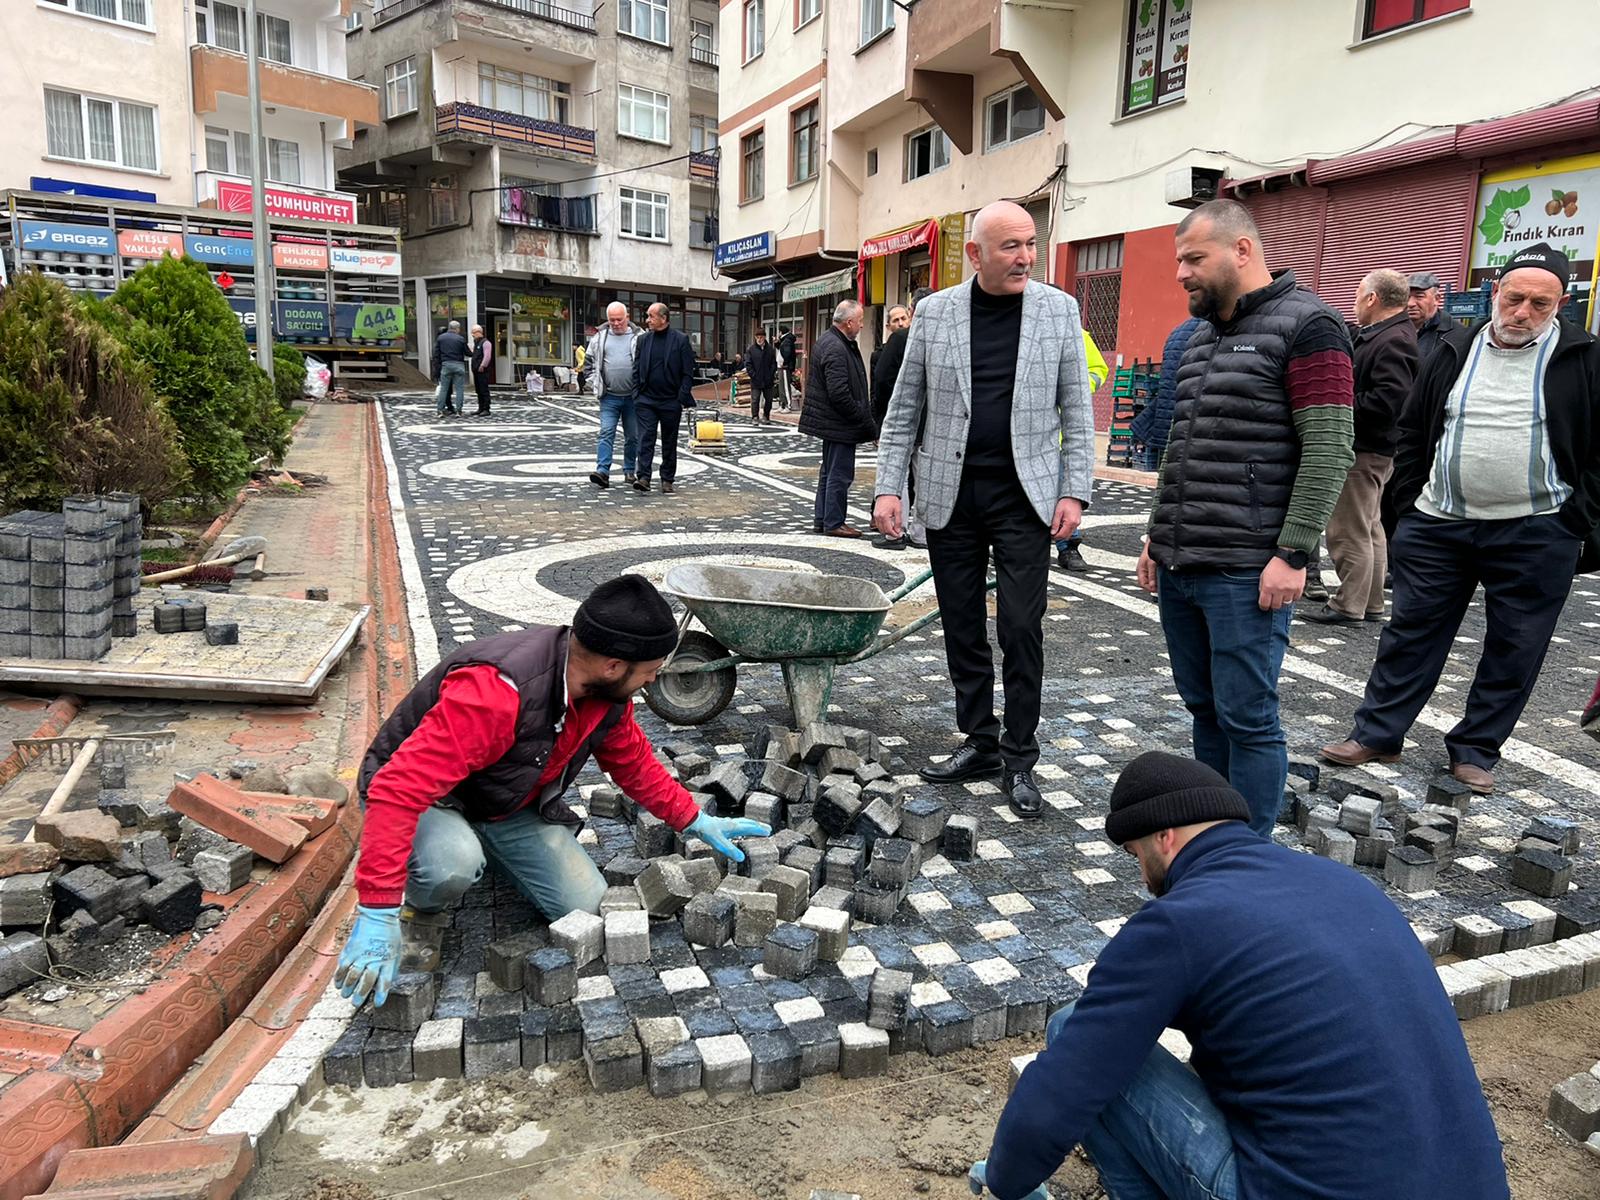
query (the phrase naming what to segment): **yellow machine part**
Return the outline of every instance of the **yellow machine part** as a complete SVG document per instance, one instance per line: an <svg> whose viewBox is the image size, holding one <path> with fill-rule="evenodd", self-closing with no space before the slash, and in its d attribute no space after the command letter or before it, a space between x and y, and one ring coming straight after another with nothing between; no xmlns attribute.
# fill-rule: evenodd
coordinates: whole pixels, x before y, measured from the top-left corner
<svg viewBox="0 0 1600 1200"><path fill-rule="evenodd" d="M695 439L703 443L710 442L720 442L724 440L724 426L720 420L702 419L695 422Z"/></svg>

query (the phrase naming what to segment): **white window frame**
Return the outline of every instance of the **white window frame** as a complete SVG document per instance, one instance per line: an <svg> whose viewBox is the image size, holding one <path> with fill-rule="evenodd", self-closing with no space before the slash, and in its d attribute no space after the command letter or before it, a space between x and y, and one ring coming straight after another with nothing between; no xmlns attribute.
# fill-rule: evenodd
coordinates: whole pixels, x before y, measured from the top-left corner
<svg viewBox="0 0 1600 1200"><path fill-rule="evenodd" d="M384 67L384 118L388 119L416 113L418 109L418 95L416 61L413 55L389 64ZM398 107L398 94L403 84L409 98L409 106Z"/></svg>
<svg viewBox="0 0 1600 1200"><path fill-rule="evenodd" d="M860 11L860 34L858 47L864 47L893 30L895 26L893 0L861 0Z"/></svg>
<svg viewBox="0 0 1600 1200"><path fill-rule="evenodd" d="M294 27L288 19L257 10L258 33L260 45L258 52L263 61L269 61L288 66L294 66ZM284 57L278 57L270 53L271 38L267 34L270 24L274 22L281 25L285 43Z"/></svg>
<svg viewBox="0 0 1600 1200"><path fill-rule="evenodd" d="M984 153L1018 144L1044 132L1049 116L1036 92L1034 93L1042 114L1040 128L1020 136L1011 136L1011 127L1013 116L1011 109L1011 98L1023 90L1032 90L1028 83L1022 82L990 96L985 100L983 112ZM1007 105L1007 137L1003 140L991 141L991 113L1001 102Z"/></svg>
<svg viewBox="0 0 1600 1200"><path fill-rule="evenodd" d="M567 125L571 123L572 85L566 81L536 75L481 60L478 65L479 102L482 107L514 113L532 119ZM529 111L529 99L532 94L542 94L547 115L539 116ZM510 108L501 102L501 88L516 89L518 108ZM492 89L491 103L484 100L485 85Z"/></svg>
<svg viewBox="0 0 1600 1200"><path fill-rule="evenodd" d="M619 212L618 223L619 237L663 243L670 241L670 194L623 185L619 190ZM638 218L642 211L649 211L650 232L640 233ZM659 237L654 232L658 227L660 231Z"/></svg>
<svg viewBox="0 0 1600 1200"><path fill-rule="evenodd" d="M198 42L229 53L248 54L247 29L247 9L242 0L195 0L196 38ZM259 36L261 59L282 65L294 66L294 23L287 18L257 10L258 32L265 34L269 22L275 22L283 26L287 48L285 58L269 53L270 37ZM220 6L232 10L239 37L239 45L225 44L218 40L216 11Z"/></svg>
<svg viewBox="0 0 1600 1200"><path fill-rule="evenodd" d="M765 0L742 0L743 42L743 64L747 64L764 54L765 45Z"/></svg>
<svg viewBox="0 0 1600 1200"><path fill-rule="evenodd" d="M797 0L797 20L795 26L796 30L804 27L821 16L822 10L822 0Z"/></svg>
<svg viewBox="0 0 1600 1200"><path fill-rule="evenodd" d="M671 145L671 94L635 85L618 82L617 128L619 136L665 145ZM638 133L638 116L641 108L652 114L652 133ZM653 135L658 115L661 137ZM624 121L625 105L629 120Z"/></svg>
<svg viewBox="0 0 1600 1200"><path fill-rule="evenodd" d="M821 150L821 97L819 96L789 111L789 186L794 186L816 180L820 172ZM817 119L810 127L811 133L809 153L811 171L804 175L799 174L801 164L795 120L798 115L814 105L817 110Z"/></svg>
<svg viewBox="0 0 1600 1200"><path fill-rule="evenodd" d="M714 115L704 114L692 114L690 121L690 152L708 153L717 149L719 136L717 119Z"/></svg>
<svg viewBox="0 0 1600 1200"><path fill-rule="evenodd" d="M618 30L621 34L662 46L670 46L670 16L668 4L669 0L618 0ZM646 30L641 33L639 27L642 23Z"/></svg>
<svg viewBox="0 0 1600 1200"><path fill-rule="evenodd" d="M85 7L97 0L38 0L39 6L59 10L74 15L144 31L155 31L154 11L157 0L98 0L113 10L116 15L108 16ZM127 14L141 12L145 15L142 20Z"/></svg>
<svg viewBox="0 0 1600 1200"><path fill-rule="evenodd" d="M953 147L944 131L936 124L930 124L908 134L905 140L903 182L910 182L927 177L948 167L953 156ZM915 143L924 137L929 140L928 158L930 163L928 170L913 175L913 165L915 157ZM941 143L944 148L944 162L939 162L938 147Z"/></svg>
<svg viewBox="0 0 1600 1200"><path fill-rule="evenodd" d="M267 171L266 178L272 181L292 185L301 185L303 176L299 143L293 140L267 137L267 151L264 161ZM293 161L292 172L286 172L282 169L284 163Z"/></svg>
<svg viewBox="0 0 1600 1200"><path fill-rule="evenodd" d="M225 128L207 125L204 129L204 142L206 169L215 173L233 174L233 132ZM220 145L222 150L220 167L213 165L211 151L215 145Z"/></svg>
<svg viewBox="0 0 1600 1200"><path fill-rule="evenodd" d="M74 97L78 100L79 118L79 134L83 149L82 156L61 153L49 146L49 110L46 106L46 157L90 165L151 175L161 175L162 150L159 111L157 106L93 93L46 86L43 91ZM122 112L124 107L149 110L151 117L154 164L149 167L127 163L124 159L122 127ZM91 101L112 106L113 159L90 157L91 141L87 106Z"/></svg>

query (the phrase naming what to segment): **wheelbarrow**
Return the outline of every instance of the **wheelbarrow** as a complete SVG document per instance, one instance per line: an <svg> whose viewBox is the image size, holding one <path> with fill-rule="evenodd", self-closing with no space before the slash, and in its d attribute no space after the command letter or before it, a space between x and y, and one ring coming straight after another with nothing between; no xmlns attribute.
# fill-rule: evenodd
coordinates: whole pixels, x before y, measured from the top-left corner
<svg viewBox="0 0 1600 1200"><path fill-rule="evenodd" d="M736 691L738 666L758 662L779 663L797 729L821 719L828 709L836 666L867 660L941 617L936 608L880 639L878 635L893 604L932 578L931 569L917 574L889 594L867 579L807 572L707 564L679 564L666 572L663 591L685 604L677 648L644 694L650 710L675 725L697 725L711 720L726 708ZM696 618L708 632L687 629Z"/></svg>

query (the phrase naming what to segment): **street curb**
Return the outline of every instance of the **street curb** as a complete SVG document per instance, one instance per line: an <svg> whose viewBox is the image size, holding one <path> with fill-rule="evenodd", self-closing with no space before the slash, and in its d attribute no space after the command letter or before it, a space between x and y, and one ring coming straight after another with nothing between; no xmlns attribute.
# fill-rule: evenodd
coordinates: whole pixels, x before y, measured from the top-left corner
<svg viewBox="0 0 1600 1200"><path fill-rule="evenodd" d="M50 702L44 721L28 737L39 738L60 736L80 711L83 701L75 695L65 694ZM19 750L13 749L6 757L0 760L0 788L4 788L13 779L22 772L26 765Z"/></svg>

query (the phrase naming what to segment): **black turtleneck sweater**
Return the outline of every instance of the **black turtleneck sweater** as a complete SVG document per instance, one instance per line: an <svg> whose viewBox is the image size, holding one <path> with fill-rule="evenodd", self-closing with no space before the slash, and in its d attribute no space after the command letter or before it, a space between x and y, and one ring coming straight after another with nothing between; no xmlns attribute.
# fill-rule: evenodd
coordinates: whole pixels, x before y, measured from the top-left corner
<svg viewBox="0 0 1600 1200"><path fill-rule="evenodd" d="M972 286L971 353L971 377L972 407L966 454L966 467L986 471L1009 470L1013 463L1010 420L1018 355L1023 294L993 296L984 292L975 279Z"/></svg>

